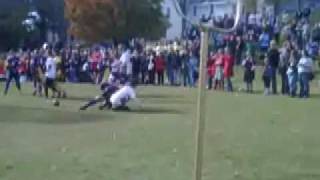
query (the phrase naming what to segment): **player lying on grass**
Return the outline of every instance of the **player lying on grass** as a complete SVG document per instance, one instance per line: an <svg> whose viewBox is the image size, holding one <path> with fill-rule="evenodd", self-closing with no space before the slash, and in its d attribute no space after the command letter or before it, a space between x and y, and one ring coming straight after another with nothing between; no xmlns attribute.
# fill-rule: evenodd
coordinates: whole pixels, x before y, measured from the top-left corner
<svg viewBox="0 0 320 180"><path fill-rule="evenodd" d="M102 110L106 107L110 108L111 106L110 99L111 95L115 93L118 89L119 91L119 83L115 82L105 82L104 84L103 82L100 88L102 92L102 94L96 97L97 98L91 100L87 103L81 107L80 106L80 110L86 110L86 109L99 103L104 103L98 107L100 108L98 109Z"/></svg>
<svg viewBox="0 0 320 180"><path fill-rule="evenodd" d="M107 107L108 109L119 110L129 110L129 108L125 105L132 99L136 99L136 94L134 89L135 85L135 83L127 82L123 84L125 85L120 85L119 81L118 80L114 82L113 81L105 83L103 83L101 87L102 93L101 95L96 97L96 98L91 100L80 108L80 110L85 110L90 107L103 102L103 104L98 108L101 110Z"/></svg>

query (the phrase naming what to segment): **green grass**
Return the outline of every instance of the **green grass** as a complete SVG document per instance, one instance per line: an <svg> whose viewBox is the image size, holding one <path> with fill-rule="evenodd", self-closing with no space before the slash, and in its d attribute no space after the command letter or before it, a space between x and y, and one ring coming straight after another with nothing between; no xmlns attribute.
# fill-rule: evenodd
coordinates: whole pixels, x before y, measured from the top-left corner
<svg viewBox="0 0 320 180"><path fill-rule="evenodd" d="M95 108L85 112L78 112L78 108L85 100L98 93L98 89L90 85L65 85L71 99L63 101L61 106L57 108L43 99L30 96L31 86L24 86L25 95L21 96L17 95L15 90L11 91L9 96L0 98L0 180L105 180L186 180L192 178L192 172L194 152L194 125L196 94L196 89L162 87L140 87L139 96L144 104L143 110L133 106L133 112L125 113L118 113L106 111L101 112ZM203 175L205 180L316 180L320 179L320 144L318 138L320 134L319 128L320 124L320 96L315 93L319 91L315 81L313 88L313 98L306 100L296 99L280 96L265 97L260 94L249 95L242 93L231 94L220 92L208 92L204 169ZM260 80L257 80L256 89L262 91ZM238 78L236 86L241 86Z"/></svg>

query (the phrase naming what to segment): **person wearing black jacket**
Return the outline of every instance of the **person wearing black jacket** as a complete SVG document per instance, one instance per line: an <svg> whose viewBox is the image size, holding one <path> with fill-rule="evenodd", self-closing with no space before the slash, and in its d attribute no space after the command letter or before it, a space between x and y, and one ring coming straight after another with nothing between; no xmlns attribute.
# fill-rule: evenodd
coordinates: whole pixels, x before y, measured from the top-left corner
<svg viewBox="0 0 320 180"><path fill-rule="evenodd" d="M141 71L141 58L138 57L138 52L136 51L135 50L131 59L133 68L133 80L136 82L140 82L139 76Z"/></svg>
<svg viewBox="0 0 320 180"><path fill-rule="evenodd" d="M277 69L279 65L280 58L280 54L276 46L276 45L275 41L272 41L270 46L270 50L268 52L268 62L270 63L271 69L271 80L272 92L273 94L277 94L277 80L276 76L277 72Z"/></svg>
<svg viewBox="0 0 320 180"><path fill-rule="evenodd" d="M144 53L141 53L139 57L140 61L140 65L141 77L141 83L143 84L147 83L148 69L148 61L146 56L148 56Z"/></svg>

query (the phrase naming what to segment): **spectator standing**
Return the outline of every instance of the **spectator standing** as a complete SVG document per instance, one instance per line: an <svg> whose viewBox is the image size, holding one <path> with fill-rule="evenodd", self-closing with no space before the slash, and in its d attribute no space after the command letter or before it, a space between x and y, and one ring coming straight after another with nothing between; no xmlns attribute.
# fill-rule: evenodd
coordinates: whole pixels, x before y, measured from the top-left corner
<svg viewBox="0 0 320 180"><path fill-rule="evenodd" d="M0 81L4 79L5 77L5 65L3 64L5 64L3 59L1 59L2 58L0 55L0 77Z"/></svg>
<svg viewBox="0 0 320 180"><path fill-rule="evenodd" d="M176 63L174 67L175 84L176 85L178 86L181 85L181 71L182 61L183 55L182 51L176 51Z"/></svg>
<svg viewBox="0 0 320 180"><path fill-rule="evenodd" d="M230 50L227 48L225 49L224 58L224 78L226 81L226 89L228 92L232 92L233 91L233 87L231 79L233 77L234 73L233 69L234 65L234 58L231 54Z"/></svg>
<svg viewBox="0 0 320 180"><path fill-rule="evenodd" d="M164 56L160 53L159 53L156 58L155 61L155 69L157 76L157 81L158 85L164 85L164 77L165 65L165 61Z"/></svg>
<svg viewBox="0 0 320 180"><path fill-rule="evenodd" d="M241 37L242 36L237 36L236 43L236 51L235 56L237 64L239 65L241 64L242 56L243 51L245 47L245 45Z"/></svg>
<svg viewBox="0 0 320 180"><path fill-rule="evenodd" d="M227 46L230 50L232 56L235 57L236 53L236 49L237 43L235 36L235 35L232 34L228 36Z"/></svg>
<svg viewBox="0 0 320 180"><path fill-rule="evenodd" d="M311 58L307 56L307 52L304 51L303 50L301 59L299 61L298 66L298 70L300 86L300 97L303 98L308 98L310 95L310 86L309 84L310 82L313 78L313 62Z"/></svg>
<svg viewBox="0 0 320 180"><path fill-rule="evenodd" d="M257 46L253 35L248 35L248 38L246 44L246 52L248 52L254 57L255 57L256 53Z"/></svg>
<svg viewBox="0 0 320 180"><path fill-rule="evenodd" d="M126 48L126 50L124 50L120 58L120 64L121 62L120 68L121 66L120 70L120 73L126 78L124 79L131 80L132 78L132 68L131 53L130 48Z"/></svg>
<svg viewBox="0 0 320 180"><path fill-rule="evenodd" d="M215 75L215 57L214 52L210 52L210 55L207 62L208 79L208 89L212 89L213 80Z"/></svg>
<svg viewBox="0 0 320 180"><path fill-rule="evenodd" d="M282 49L281 49L279 65L279 73L281 77L281 91L283 95L284 95L288 94L289 90L288 80L287 71L289 65L290 51L290 44L288 43L286 43Z"/></svg>
<svg viewBox="0 0 320 180"><path fill-rule="evenodd" d="M140 82L139 80L139 76L141 69L141 60L138 56L138 52L135 50L132 55L131 62L132 60L132 71L133 71L132 73L134 82Z"/></svg>
<svg viewBox="0 0 320 180"><path fill-rule="evenodd" d="M140 57L141 59L141 81L143 84L147 83L148 71L148 61L145 53L141 53Z"/></svg>
<svg viewBox="0 0 320 180"><path fill-rule="evenodd" d="M266 53L268 51L271 39L271 38L268 32L266 30L260 35L259 39L260 49L262 53Z"/></svg>
<svg viewBox="0 0 320 180"><path fill-rule="evenodd" d="M176 56L174 50L172 49L170 49L170 51L167 57L167 63L166 61L167 69L167 75L168 81L170 85L174 85L175 80L174 77L174 70L173 66L174 66L176 60Z"/></svg>
<svg viewBox="0 0 320 180"><path fill-rule="evenodd" d="M217 89L223 90L224 86L224 76L223 78L224 72L224 56L223 49L219 49L217 54L215 56L215 78L214 76L215 82L214 87L215 91Z"/></svg>
<svg viewBox="0 0 320 180"><path fill-rule="evenodd" d="M6 83L4 93L4 95L7 95L10 85L11 82L14 78L16 85L16 86L20 93L21 93L20 76L18 71L19 65L20 64L18 54L16 55L12 53L10 53L7 59L7 67L6 74L7 72Z"/></svg>
<svg viewBox="0 0 320 180"><path fill-rule="evenodd" d="M185 87L189 86L191 84L191 80L189 74L189 57L186 53L185 51L183 54L182 61L181 70L183 85Z"/></svg>
<svg viewBox="0 0 320 180"><path fill-rule="evenodd" d="M264 85L264 95L268 96L269 95L270 95L271 79L272 74L272 70L271 66L267 57L265 57L264 60L264 66L263 71L262 78Z"/></svg>
<svg viewBox="0 0 320 180"><path fill-rule="evenodd" d="M291 97L295 97L296 95L297 88L298 76L298 68L297 70L298 59L296 55L295 51L291 51L289 62L289 66L287 72L289 88L289 94Z"/></svg>
<svg viewBox="0 0 320 180"><path fill-rule="evenodd" d="M152 53L150 53L148 57L148 84L152 84L151 85L155 84L155 67L154 58L154 54Z"/></svg>
<svg viewBox="0 0 320 180"><path fill-rule="evenodd" d="M253 82L255 78L255 66L256 64L254 59L248 52L247 56L242 63L242 65L244 68L244 81L246 84L246 92L249 93L253 93Z"/></svg>
<svg viewBox="0 0 320 180"><path fill-rule="evenodd" d="M189 69L188 73L190 80L190 87L194 87L196 86L197 78L198 80L199 66L199 61L195 54L191 52L190 54L189 61L188 66L189 64L188 69Z"/></svg>
<svg viewBox="0 0 320 180"><path fill-rule="evenodd" d="M279 64L280 58L280 54L276 46L276 45L275 41L272 41L270 47L270 49L267 56L268 57L268 61L271 67L271 80L272 92L273 94L277 94L277 81L276 74Z"/></svg>

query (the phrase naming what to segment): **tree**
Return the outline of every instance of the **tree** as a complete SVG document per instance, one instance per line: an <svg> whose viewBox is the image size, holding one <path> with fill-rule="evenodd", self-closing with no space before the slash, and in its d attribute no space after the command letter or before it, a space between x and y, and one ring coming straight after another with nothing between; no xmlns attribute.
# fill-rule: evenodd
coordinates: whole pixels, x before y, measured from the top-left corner
<svg viewBox="0 0 320 180"><path fill-rule="evenodd" d="M252 12L256 11L258 3L259 0L244 0L244 4L247 11ZM265 4L273 5L275 8L276 12L277 12L279 5L283 3L290 1L288 0L260 0L264 3L261 4L263 4L267 3Z"/></svg>
<svg viewBox="0 0 320 180"><path fill-rule="evenodd" d="M10 49L17 49L21 44L24 38L25 38L29 35L28 34L25 29L21 24L27 11L26 9L22 8L18 8L16 12L2 10L0 14L0 51L6 51Z"/></svg>
<svg viewBox="0 0 320 180"><path fill-rule="evenodd" d="M60 35L63 35L66 29L64 25L64 0L35 0L31 1L13 0L8 1L8 0L2 1L0 0L0 50L7 50L12 48L16 49L24 46L30 48L38 47L39 46L46 41L47 36L47 32L49 28L53 29L59 32ZM27 19L30 11L34 11L38 12L41 18L41 22L36 24L36 27L31 31L27 31L26 28L22 24L23 21Z"/></svg>
<svg viewBox="0 0 320 180"><path fill-rule="evenodd" d="M257 9L257 0L244 0L245 10L249 12L255 12Z"/></svg>
<svg viewBox="0 0 320 180"><path fill-rule="evenodd" d="M74 36L81 39L92 42L96 42L113 39L124 40L135 37L157 38L162 36L166 29L166 20L161 10L161 4L162 0L65 0L65 14L70 23L69 33Z"/></svg>

